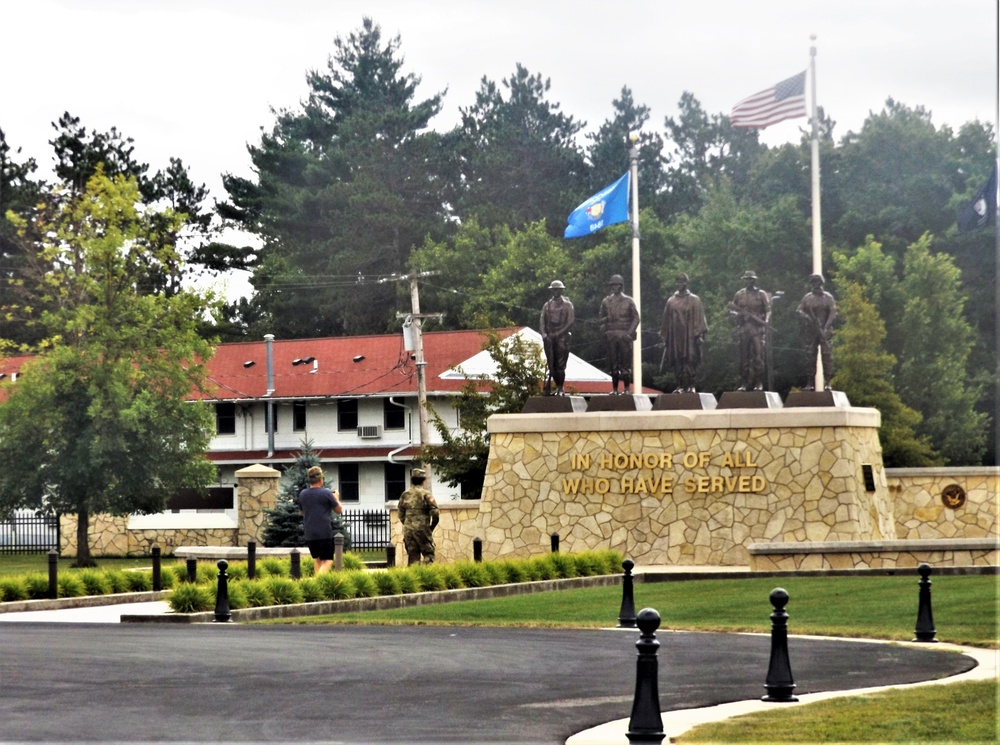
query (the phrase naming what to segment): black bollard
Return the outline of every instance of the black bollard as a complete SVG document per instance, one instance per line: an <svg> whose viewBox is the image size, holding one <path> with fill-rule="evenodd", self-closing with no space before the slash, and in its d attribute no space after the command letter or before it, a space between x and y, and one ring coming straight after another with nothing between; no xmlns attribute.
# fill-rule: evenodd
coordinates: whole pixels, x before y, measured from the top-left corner
<svg viewBox="0 0 1000 745"><path fill-rule="evenodd" d="M635 563L627 558L621 563L624 570L622 586L622 600L618 620L618 628L636 628L636 616L633 593L633 578L631 573Z"/></svg>
<svg viewBox="0 0 1000 745"><path fill-rule="evenodd" d="M215 614L215 622L227 622L231 620L231 614L229 605L228 590L228 576L226 570L228 566L228 562L224 559L218 561L217 565L219 570Z"/></svg>
<svg viewBox="0 0 1000 745"><path fill-rule="evenodd" d="M298 549L292 549L290 556L290 572L291 578L296 580L301 578L301 555Z"/></svg>
<svg viewBox="0 0 1000 745"><path fill-rule="evenodd" d="M48 596L53 599L58 598L58 551L50 550L47 555L48 557Z"/></svg>
<svg viewBox="0 0 1000 745"><path fill-rule="evenodd" d="M338 532L334 537L334 548L335 557L334 569L339 572L343 570L343 550L344 538L343 534Z"/></svg>
<svg viewBox="0 0 1000 745"><path fill-rule="evenodd" d="M660 616L655 609L645 608L638 613L637 622L641 633L636 645L638 652L636 671L636 684L632 710L626 735L630 743L661 743L665 736L659 703L658 684L658 667L657 652L659 644L655 637L655 632L660 623Z"/></svg>
<svg viewBox="0 0 1000 745"><path fill-rule="evenodd" d="M775 610L770 617L772 622L771 647L769 666L764 688L769 692L761 700L771 702L795 702L799 700L792 693L795 687L789 660L787 638L787 627L788 615L784 609L789 599L788 593L783 588L776 588L770 594L770 601Z"/></svg>
<svg viewBox="0 0 1000 745"><path fill-rule="evenodd" d="M387 568L395 567L396 563L396 547L389 543L386 547L386 564Z"/></svg>
<svg viewBox="0 0 1000 745"><path fill-rule="evenodd" d="M248 562L247 569L247 579L255 579L256 573L256 541L249 541L247 545L247 558Z"/></svg>
<svg viewBox="0 0 1000 745"><path fill-rule="evenodd" d="M152 588L154 592L162 591L161 557L161 550L159 546L154 544L151 548L152 566Z"/></svg>
<svg viewBox="0 0 1000 745"><path fill-rule="evenodd" d="M197 582L197 559L193 557L186 559L187 582L192 584Z"/></svg>
<svg viewBox="0 0 1000 745"><path fill-rule="evenodd" d="M482 540L479 538L475 538L473 541L473 560L478 563L482 562Z"/></svg>
<svg viewBox="0 0 1000 745"><path fill-rule="evenodd" d="M936 643L936 632L933 618L931 600L931 582L929 577L932 572L931 565L922 562L918 567L918 572L921 576L919 594L918 613L913 642Z"/></svg>
<svg viewBox="0 0 1000 745"><path fill-rule="evenodd" d="M551 552L554 553L558 553L559 551L560 537L558 533L553 533L550 538Z"/></svg>

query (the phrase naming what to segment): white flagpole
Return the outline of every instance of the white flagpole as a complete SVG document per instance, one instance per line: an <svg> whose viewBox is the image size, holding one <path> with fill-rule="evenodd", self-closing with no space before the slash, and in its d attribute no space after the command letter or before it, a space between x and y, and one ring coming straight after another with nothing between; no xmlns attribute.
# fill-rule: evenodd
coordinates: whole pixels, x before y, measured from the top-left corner
<svg viewBox="0 0 1000 745"><path fill-rule="evenodd" d="M812 195L812 265L814 274L822 274L821 203L819 145L819 124L817 116L816 93L816 48L814 43L810 48L811 125L811 173ZM824 380L824 372L822 368L822 354L817 349L817 361L814 385L817 391L823 390ZM810 39L815 43L816 35L811 34Z"/></svg>
<svg viewBox="0 0 1000 745"><path fill-rule="evenodd" d="M642 341L641 318L640 245L638 195L638 137L635 133L630 136L631 145L629 153L630 159L630 178L632 213L631 221L632 235L632 286L633 298L640 317L640 324L636 332L636 339L633 345L633 394L642 394L643 387L642 378Z"/></svg>

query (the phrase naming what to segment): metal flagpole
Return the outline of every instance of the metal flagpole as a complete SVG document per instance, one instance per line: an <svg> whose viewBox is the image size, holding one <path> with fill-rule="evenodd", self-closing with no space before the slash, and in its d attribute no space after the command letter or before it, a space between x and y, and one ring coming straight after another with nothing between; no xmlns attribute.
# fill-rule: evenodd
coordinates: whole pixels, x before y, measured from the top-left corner
<svg viewBox="0 0 1000 745"><path fill-rule="evenodd" d="M641 394L643 389L642 376L641 284L640 279L640 245L638 199L638 137L635 133L630 136L631 146L629 153L630 161L630 177L632 212L631 224L632 232L632 286L633 298L640 317L640 324L636 331L636 340L633 344L633 393Z"/></svg>
<svg viewBox="0 0 1000 745"><path fill-rule="evenodd" d="M810 49L811 124L811 173L812 195L812 273L822 275L821 203L819 147L819 124L817 115L816 96L816 48L814 42ZM823 390L824 376L821 351L817 348L817 360L814 386L817 391ZM816 39L816 35L812 34L810 38L813 43Z"/></svg>

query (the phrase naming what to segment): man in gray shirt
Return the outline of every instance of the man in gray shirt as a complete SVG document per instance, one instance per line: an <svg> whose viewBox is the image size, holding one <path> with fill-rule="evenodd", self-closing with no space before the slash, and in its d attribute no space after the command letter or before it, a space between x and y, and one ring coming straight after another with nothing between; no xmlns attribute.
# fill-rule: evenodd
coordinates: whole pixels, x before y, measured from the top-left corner
<svg viewBox="0 0 1000 745"><path fill-rule="evenodd" d="M338 492L324 488L324 477L322 469L318 466L313 466L307 470L307 476L310 486L299 493L298 499L303 518L304 539L314 561L314 576L328 571L333 567L334 553L333 531L331 521L332 513L342 514L342 507Z"/></svg>

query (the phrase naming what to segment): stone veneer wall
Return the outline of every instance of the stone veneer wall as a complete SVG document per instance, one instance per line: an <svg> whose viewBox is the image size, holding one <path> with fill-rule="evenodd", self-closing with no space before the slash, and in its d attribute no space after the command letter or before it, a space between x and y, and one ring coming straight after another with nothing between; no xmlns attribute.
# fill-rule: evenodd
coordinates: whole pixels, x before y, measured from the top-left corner
<svg viewBox="0 0 1000 745"><path fill-rule="evenodd" d="M153 545L159 545L165 555L171 554L179 546L221 546L228 547L245 546L252 540L262 544L261 536L265 520L264 510L275 507L279 488L280 472L267 466L258 464L236 471L237 483L236 495L238 514L238 528L182 528L128 529L129 517L116 517L109 515L91 516L89 523L89 534L92 557L147 555ZM77 519L75 514L60 515L60 556L77 556ZM191 520L196 523L199 515L193 513Z"/></svg>
<svg viewBox="0 0 1000 745"><path fill-rule="evenodd" d="M921 468L887 469L886 474L888 488L894 503L897 537L901 539L943 539L1000 536L1000 467L967 467L963 468ZM942 496L945 488L954 484L960 485L966 493L965 504L955 508L947 506Z"/></svg>
<svg viewBox="0 0 1000 745"><path fill-rule="evenodd" d="M882 569L912 569L925 562L933 566L958 567L996 567L1000 561L1000 539L961 539L947 540L937 539L876 542L793 544L758 544L750 548L750 570L755 571L792 571Z"/></svg>
<svg viewBox="0 0 1000 745"><path fill-rule="evenodd" d="M794 409L496 415L490 419L491 447L479 518L479 532L484 541L484 558L537 555L549 551L551 534L558 533L565 552L613 547L641 564L714 565L747 566L749 545L760 542L849 541L895 539L895 523L878 440L879 413L874 409L798 408ZM873 491L865 487L861 466L870 465Z"/></svg>
<svg viewBox="0 0 1000 745"><path fill-rule="evenodd" d="M473 540L481 535L479 523L480 500L463 500L460 501L439 502L440 520L434 532L436 562L448 562L473 558ZM392 502L387 505L390 512L390 541L396 548L396 566L406 566L407 558L402 538L402 527L398 520L397 502Z"/></svg>

